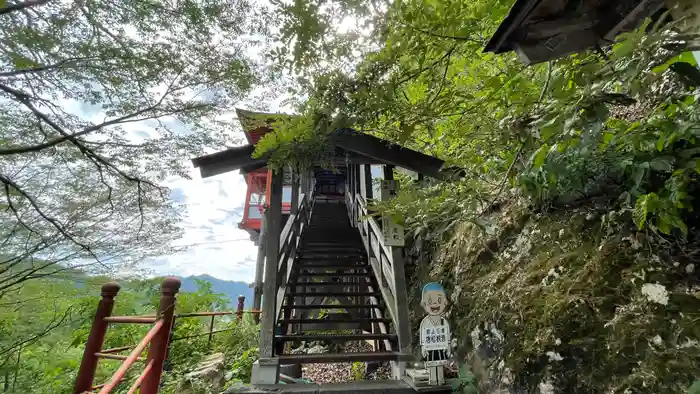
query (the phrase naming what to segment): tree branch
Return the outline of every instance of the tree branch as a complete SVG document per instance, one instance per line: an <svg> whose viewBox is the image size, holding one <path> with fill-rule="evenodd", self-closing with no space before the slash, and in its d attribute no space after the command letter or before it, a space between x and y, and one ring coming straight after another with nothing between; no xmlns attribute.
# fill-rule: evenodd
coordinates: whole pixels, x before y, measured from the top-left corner
<svg viewBox="0 0 700 394"><path fill-rule="evenodd" d="M52 0L29 0L22 2L8 5L0 9L0 15L7 14L32 7L43 5L47 3Z"/></svg>
<svg viewBox="0 0 700 394"><path fill-rule="evenodd" d="M1 174L0 175L0 182L4 183L8 192L9 192L10 187L23 196L31 204L33 208L40 216L54 227L65 237L75 244L79 246L90 254L99 263L101 263L100 259L92 252L89 246L82 243L76 239L69 233L65 229L63 225L59 220L49 216L39 206L38 202L18 185L15 182Z"/></svg>
<svg viewBox="0 0 700 394"><path fill-rule="evenodd" d="M55 64L44 66L40 66L26 69L16 70L4 72L0 72L0 78L7 77L12 77L34 73L42 72L62 68L72 63L76 63L82 61L87 61L96 58L72 58L63 60Z"/></svg>

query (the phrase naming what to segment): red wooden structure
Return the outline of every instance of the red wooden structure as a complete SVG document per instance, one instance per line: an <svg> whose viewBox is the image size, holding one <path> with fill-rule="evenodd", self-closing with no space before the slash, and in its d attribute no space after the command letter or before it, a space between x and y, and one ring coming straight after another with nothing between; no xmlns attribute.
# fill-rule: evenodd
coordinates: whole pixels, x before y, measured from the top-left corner
<svg viewBox="0 0 700 394"><path fill-rule="evenodd" d="M101 296L85 349L77 378L74 393L79 394L92 393L109 394L123 381L126 374L136 361L144 361L140 356L148 346L148 351L143 371L132 383L127 393L132 394L140 390L139 394L158 394L164 363L167 358L173 323L176 318L211 317L211 323L207 332L192 336L171 339L174 341L207 335L210 343L214 334L232 329L214 330L214 317L224 315L231 315L235 312L201 312L175 315L176 296L181 284L180 280L171 276L164 280L161 286L161 296L157 315L141 316L112 316L114 301L120 289L119 285L111 282L102 286ZM154 324L137 346L127 346L102 350L109 324L116 323ZM122 360L122 364L107 383L94 385L98 363L100 359ZM245 298L240 295L235 313L237 320L241 320L244 313L260 314L260 311L243 311ZM129 356L116 354L131 349Z"/></svg>
<svg viewBox="0 0 700 394"><path fill-rule="evenodd" d="M245 173L245 179L247 184L247 188L244 213L243 218L238 227L247 231L256 238L261 229L263 213L267 204L270 199L270 191L271 171L264 167ZM261 122L263 116L270 114L262 114L245 111L238 109L237 113L243 127L246 138L250 145L254 145L266 134L272 131L268 123ZM282 214L289 216L291 205L291 180L285 180L283 187L283 191Z"/></svg>

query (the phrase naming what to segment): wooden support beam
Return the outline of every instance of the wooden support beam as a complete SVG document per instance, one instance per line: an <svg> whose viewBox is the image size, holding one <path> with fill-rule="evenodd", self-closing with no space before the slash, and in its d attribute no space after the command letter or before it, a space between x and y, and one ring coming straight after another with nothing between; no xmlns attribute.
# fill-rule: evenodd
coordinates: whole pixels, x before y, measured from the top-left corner
<svg viewBox="0 0 700 394"><path fill-rule="evenodd" d="M260 310L263 291L263 274L265 267L266 239L268 210L266 208L262 214L261 229L258 241L258 251L256 263L254 290L253 310ZM255 313L254 319L257 324L260 320L260 315Z"/></svg>
<svg viewBox="0 0 700 394"><path fill-rule="evenodd" d="M405 271L403 251L402 247L391 246L391 251L392 271L395 288L394 293L396 324L396 328L398 339L399 352L411 353L411 335L409 317L407 288L405 277ZM405 369L405 363L401 362L397 362L394 366L394 375L403 376ZM384 166L384 180L393 180L393 166Z"/></svg>
<svg viewBox="0 0 700 394"><path fill-rule="evenodd" d="M373 182L371 169L371 165L364 165L364 176L365 186L366 190L365 201L369 202L373 197Z"/></svg>
<svg viewBox="0 0 700 394"><path fill-rule="evenodd" d="M299 196L300 192L299 187L300 183L299 176L298 172L292 169L292 181L291 204L290 213L293 215L297 214L298 210L299 200Z"/></svg>
<svg viewBox="0 0 700 394"><path fill-rule="evenodd" d="M260 358L269 358L273 356L275 327L277 315L275 317L277 294L277 290L280 284L277 284L279 252L279 235L281 228L281 222L282 218L281 214L282 194L283 174L280 170L272 173L270 188L270 198L269 205L266 217L267 221L266 253L263 292L263 311L260 340Z"/></svg>
<svg viewBox="0 0 700 394"><path fill-rule="evenodd" d="M363 155L377 160L380 162L405 168L418 173L423 173L434 178L441 179L447 176L440 171L444 163L442 160L389 142L367 134L359 133L350 129L339 129L332 133L332 137L336 145L348 151Z"/></svg>

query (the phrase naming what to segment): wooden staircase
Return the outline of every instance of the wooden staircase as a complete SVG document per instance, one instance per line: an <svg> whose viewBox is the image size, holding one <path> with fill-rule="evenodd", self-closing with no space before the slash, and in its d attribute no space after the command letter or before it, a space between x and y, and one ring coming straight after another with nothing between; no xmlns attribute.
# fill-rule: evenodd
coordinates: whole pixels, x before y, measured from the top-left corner
<svg viewBox="0 0 700 394"><path fill-rule="evenodd" d="M377 281L370 265L358 230L351 226L345 201L316 201L310 221L302 236L288 282L274 341L277 356L281 364L290 364L383 361L402 361L411 357L397 351L397 335L394 331L392 321L388 316ZM303 342L341 343L349 341L369 341L375 350L371 352L333 352L331 346L328 353L304 354L290 354L291 348ZM341 325L346 329L338 330Z"/></svg>

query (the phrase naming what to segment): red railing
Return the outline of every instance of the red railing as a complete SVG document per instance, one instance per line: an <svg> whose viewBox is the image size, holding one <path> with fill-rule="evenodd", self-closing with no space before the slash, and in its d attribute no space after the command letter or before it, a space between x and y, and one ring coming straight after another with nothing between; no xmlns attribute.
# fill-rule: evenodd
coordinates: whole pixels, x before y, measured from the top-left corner
<svg viewBox="0 0 700 394"><path fill-rule="evenodd" d="M232 329L214 330L214 317L224 315L230 315L234 312L205 312L174 315L176 296L181 284L180 279L170 277L165 279L161 286L161 296L157 316L111 316L114 305L114 299L121 288L115 283L108 283L102 286L101 296L76 381L75 394L92 393L109 394L123 379L135 362L144 360L140 356L148 346L148 353L144 370L133 382L127 394L133 394L140 388L140 394L157 394L163 369L163 365L167 357L173 323L176 318L211 316L211 321L208 332L180 338L172 338L173 341L208 335L208 343L210 343L214 334ZM125 346L102 350L108 326L115 323L126 324L154 324L137 346ZM114 359L124 361L106 384L93 385L99 359ZM259 314L261 311L243 311L245 298L240 296L235 314L239 321L245 313ZM114 354L133 348L128 356Z"/></svg>

